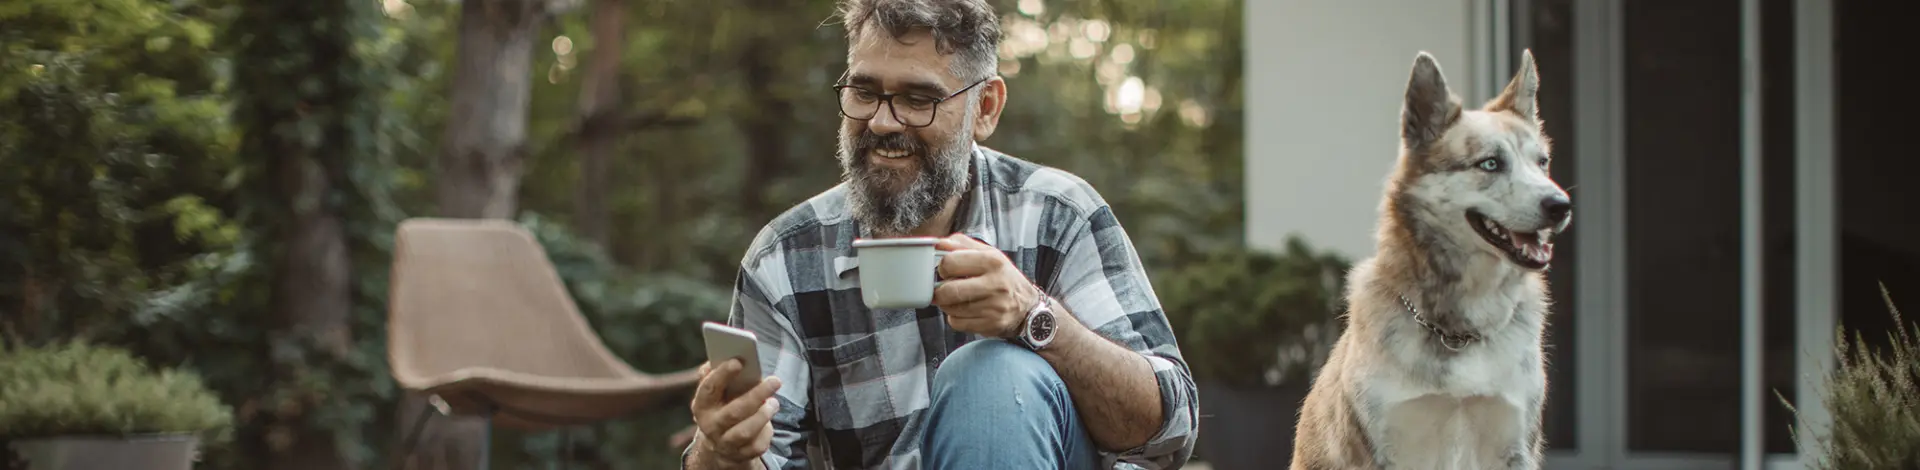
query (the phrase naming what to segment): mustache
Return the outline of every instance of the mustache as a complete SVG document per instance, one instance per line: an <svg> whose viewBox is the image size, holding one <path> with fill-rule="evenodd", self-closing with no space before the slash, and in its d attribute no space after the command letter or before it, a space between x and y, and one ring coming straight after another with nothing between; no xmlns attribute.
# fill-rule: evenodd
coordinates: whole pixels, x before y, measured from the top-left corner
<svg viewBox="0 0 1920 470"><path fill-rule="evenodd" d="M869 129L861 131L860 135L855 138L855 148L860 156L864 157L867 153L879 148L901 150L924 157L928 156L927 150L931 147L919 139L911 137L904 133L876 134Z"/></svg>

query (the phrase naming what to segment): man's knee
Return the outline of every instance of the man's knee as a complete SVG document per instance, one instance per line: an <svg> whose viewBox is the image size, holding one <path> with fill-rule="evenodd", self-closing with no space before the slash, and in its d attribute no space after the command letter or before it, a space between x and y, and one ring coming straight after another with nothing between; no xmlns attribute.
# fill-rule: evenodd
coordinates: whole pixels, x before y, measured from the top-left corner
<svg viewBox="0 0 1920 470"><path fill-rule="evenodd" d="M929 468L1059 468L1070 465L1083 469L1095 460L1092 445L1081 426L1064 383L1048 361L1022 346L995 339L973 341L953 352L936 372L925 447ZM995 449L990 453L975 452L979 449Z"/></svg>
<svg viewBox="0 0 1920 470"><path fill-rule="evenodd" d="M1047 361L1036 353L1021 346L999 339L984 339L971 342L952 352L935 373L934 388L936 394L950 393L963 389L978 387L992 387L995 396L1006 397L1008 389L1023 389L1037 392L1062 393L1063 384L1057 373Z"/></svg>

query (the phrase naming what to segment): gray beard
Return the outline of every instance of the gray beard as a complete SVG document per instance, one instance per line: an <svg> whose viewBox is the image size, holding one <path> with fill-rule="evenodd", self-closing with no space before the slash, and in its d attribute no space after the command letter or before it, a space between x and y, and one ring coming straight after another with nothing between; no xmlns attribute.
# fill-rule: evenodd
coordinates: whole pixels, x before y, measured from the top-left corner
<svg viewBox="0 0 1920 470"><path fill-rule="evenodd" d="M843 172L843 180L849 187L850 215L874 236L899 236L910 232L938 213L947 202L965 193L968 187L972 148L968 140L971 135L971 122L965 122L954 138L935 147L906 134L876 135L864 130L859 136L841 131L838 156ZM900 170L873 166L867 155L875 148L906 148L921 160L916 170Z"/></svg>

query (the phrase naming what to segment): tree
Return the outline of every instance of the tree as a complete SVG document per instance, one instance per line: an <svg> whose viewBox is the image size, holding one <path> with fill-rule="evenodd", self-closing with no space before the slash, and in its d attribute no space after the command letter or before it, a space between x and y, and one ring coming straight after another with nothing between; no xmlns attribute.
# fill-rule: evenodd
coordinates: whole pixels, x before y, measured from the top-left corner
<svg viewBox="0 0 1920 470"><path fill-rule="evenodd" d="M450 100L451 113L445 131L440 159L437 202L441 216L464 218L512 218L517 211L520 181L527 152L527 119L532 87L532 55L547 8L546 0L462 1L457 55Z"/></svg>
<svg viewBox="0 0 1920 470"><path fill-rule="evenodd" d="M582 236L602 246L607 246L610 217L606 202L609 162L619 138L624 132L626 120L621 109L619 80L626 35L624 31L628 9L625 0L594 0L590 19L593 47L580 97L580 159L574 224Z"/></svg>
<svg viewBox="0 0 1920 470"><path fill-rule="evenodd" d="M239 464L292 469L335 469L357 466L372 456L363 446L373 402L385 399L380 384L390 382L374 363L381 333L367 324L378 313L367 308L384 297L384 285L363 280L385 264L385 251L376 240L398 217L387 194L390 139L397 134L395 123L384 112L387 89L405 85L381 44L385 20L377 2L354 0L296 2L241 0L229 33L234 46L234 116L245 132L239 150L245 178L240 218L253 240L240 249L259 261L266 281L241 287L271 292L263 310L240 304L239 311L267 314L265 341L241 344L260 356L261 363L226 363L227 386L251 391L239 398L255 422L242 433L253 441L255 461ZM262 374L270 385L262 388L232 381L260 381Z"/></svg>
<svg viewBox="0 0 1920 470"><path fill-rule="evenodd" d="M527 153L527 119L532 90L532 56L541 25L549 12L546 0L462 1L449 105L451 109L441 143L436 194L437 213L442 217L511 219L516 215L523 167ZM471 468L484 445L484 421L471 417L439 417L425 427L416 453L402 457L429 468ZM399 429L410 430L427 404L424 397L408 395L401 400Z"/></svg>

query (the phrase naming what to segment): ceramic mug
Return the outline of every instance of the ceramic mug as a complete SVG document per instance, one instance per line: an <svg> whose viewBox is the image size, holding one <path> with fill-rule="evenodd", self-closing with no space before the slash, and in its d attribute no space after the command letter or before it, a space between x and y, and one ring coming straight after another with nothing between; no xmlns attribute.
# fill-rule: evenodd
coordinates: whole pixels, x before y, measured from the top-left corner
<svg viewBox="0 0 1920 470"><path fill-rule="evenodd" d="M862 301L871 309L921 308L930 305L933 291L941 282L937 280L936 267L947 251L934 249L939 238L928 237L857 239L852 245L856 252L856 279L862 292Z"/></svg>

